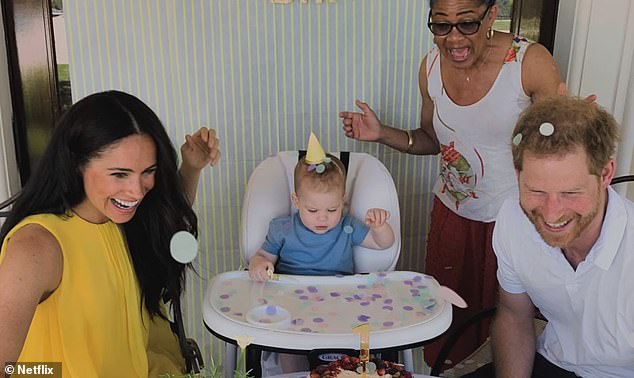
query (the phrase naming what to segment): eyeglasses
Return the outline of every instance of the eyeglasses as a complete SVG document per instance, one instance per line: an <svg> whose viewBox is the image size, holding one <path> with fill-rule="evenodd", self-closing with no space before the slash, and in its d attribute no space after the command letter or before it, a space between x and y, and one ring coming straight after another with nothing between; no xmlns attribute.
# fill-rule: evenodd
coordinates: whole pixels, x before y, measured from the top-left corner
<svg viewBox="0 0 634 378"><path fill-rule="evenodd" d="M457 23L441 22L431 22L431 8L428 17L428 27L431 32L436 36L445 36L449 34L454 27L463 35L472 35L477 33L484 19L488 13L492 5L489 5L486 9L484 13L479 20L469 21L462 21Z"/></svg>

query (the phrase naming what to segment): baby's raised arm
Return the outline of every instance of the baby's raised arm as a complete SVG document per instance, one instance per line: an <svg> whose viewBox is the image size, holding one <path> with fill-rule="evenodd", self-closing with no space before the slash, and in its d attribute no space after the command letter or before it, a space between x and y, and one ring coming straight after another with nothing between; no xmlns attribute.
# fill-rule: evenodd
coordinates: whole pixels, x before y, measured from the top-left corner
<svg viewBox="0 0 634 378"><path fill-rule="evenodd" d="M365 223L371 228L361 245L364 247L374 249L385 249L390 247L394 242L394 234L392 228L387 221L391 215L387 210L378 208L371 208L366 212Z"/></svg>
<svg viewBox="0 0 634 378"><path fill-rule="evenodd" d="M274 266L277 260L277 256L269 253L262 249L259 249L253 257L249 260L248 264L249 272L249 276L252 280L256 281L261 282L267 281L270 277L268 271L273 272Z"/></svg>

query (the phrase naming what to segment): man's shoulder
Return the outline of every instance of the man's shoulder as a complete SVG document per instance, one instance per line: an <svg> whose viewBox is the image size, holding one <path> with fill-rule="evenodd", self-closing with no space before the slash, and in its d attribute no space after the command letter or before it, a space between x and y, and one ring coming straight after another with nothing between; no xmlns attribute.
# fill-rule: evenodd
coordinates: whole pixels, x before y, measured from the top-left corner
<svg viewBox="0 0 634 378"><path fill-rule="evenodd" d="M514 197L513 198L509 198L504 201L498 213L496 222L503 221L509 221L521 219L525 216L520 206L519 199Z"/></svg>
<svg viewBox="0 0 634 378"><path fill-rule="evenodd" d="M628 215L633 216L634 216L634 201L626 197L619 194L618 195L623 204L623 206L628 214ZM634 222L634 218L632 218L631 222Z"/></svg>
<svg viewBox="0 0 634 378"><path fill-rule="evenodd" d="M494 239L498 240L505 240L511 237L517 240L521 239L526 242L533 240L535 229L520 206L519 199L515 198L511 198L504 201L500 209L496 218L494 232Z"/></svg>
<svg viewBox="0 0 634 378"><path fill-rule="evenodd" d="M607 216L618 216L618 214L625 214L626 220L628 227L634 227L634 202L628 198L618 192L611 187L609 187L608 194L608 212Z"/></svg>

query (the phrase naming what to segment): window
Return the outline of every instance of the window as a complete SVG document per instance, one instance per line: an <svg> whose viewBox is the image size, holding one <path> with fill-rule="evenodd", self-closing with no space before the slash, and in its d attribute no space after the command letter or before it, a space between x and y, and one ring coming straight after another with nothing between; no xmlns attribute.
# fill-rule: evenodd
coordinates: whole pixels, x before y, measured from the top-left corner
<svg viewBox="0 0 634 378"><path fill-rule="evenodd" d="M546 47L552 54L554 46L555 31L557 19L559 0L514 0L512 5L513 15L512 13L511 31L515 34L521 35L533 41L537 41ZM499 1L501 4L505 1Z"/></svg>
<svg viewBox="0 0 634 378"><path fill-rule="evenodd" d="M513 11L512 7L513 5L513 0L497 0L498 12L496 20L492 29L507 32L511 32L511 26Z"/></svg>

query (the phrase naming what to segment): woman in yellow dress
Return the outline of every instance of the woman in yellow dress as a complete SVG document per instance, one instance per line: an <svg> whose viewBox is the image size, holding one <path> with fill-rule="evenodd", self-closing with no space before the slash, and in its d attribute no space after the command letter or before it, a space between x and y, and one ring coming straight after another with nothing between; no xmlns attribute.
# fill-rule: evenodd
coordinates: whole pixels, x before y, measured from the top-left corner
<svg viewBox="0 0 634 378"><path fill-rule="evenodd" d="M138 98L122 92L110 91L91 95L74 104L58 123L38 168L26 184L0 231L2 246L0 260L0 365L9 362L61 362L62 377L143 377L184 372L184 363L175 335L169 330L165 302L180 296L183 290L186 266L171 258L169 248L170 237L177 231L185 230L197 235L197 218L191 207L201 170L208 164L215 165L220 155L214 130L203 128L188 136L181 150L183 161L179 171L176 151L156 114Z"/></svg>

